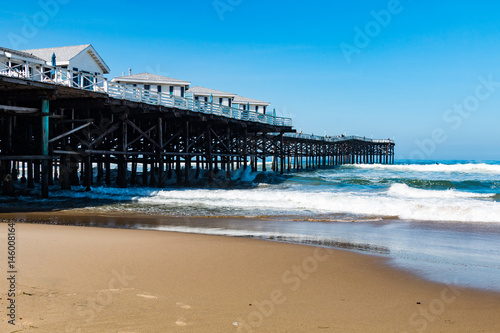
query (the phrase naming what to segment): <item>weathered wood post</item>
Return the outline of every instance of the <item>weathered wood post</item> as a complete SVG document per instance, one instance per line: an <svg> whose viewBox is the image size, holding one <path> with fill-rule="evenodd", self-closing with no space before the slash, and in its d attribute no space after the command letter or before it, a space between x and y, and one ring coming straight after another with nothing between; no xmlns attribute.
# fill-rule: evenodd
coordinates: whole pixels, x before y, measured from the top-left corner
<svg viewBox="0 0 500 333"><path fill-rule="evenodd" d="M208 165L208 176L209 184L213 184L213 178L212 149L212 140L210 123L207 127L207 152L206 156Z"/></svg>
<svg viewBox="0 0 500 333"><path fill-rule="evenodd" d="M189 138L190 134L189 127L189 121L187 120L186 119L184 133L185 133L184 146L184 158L185 162L184 164L185 168L184 172L185 172L184 180L184 184L185 186L189 186L190 182L189 177L190 179L191 158L190 154L189 153Z"/></svg>
<svg viewBox="0 0 500 333"><path fill-rule="evenodd" d="M98 159L97 168L97 181L100 182L103 176L103 172L104 172L103 168L102 155L100 155Z"/></svg>
<svg viewBox="0 0 500 333"><path fill-rule="evenodd" d="M244 139L243 156L243 160L244 170L246 170L247 166L248 145L248 134L247 129L245 126L244 133Z"/></svg>
<svg viewBox="0 0 500 333"><path fill-rule="evenodd" d="M195 178L197 179L199 178L200 170L200 156L198 155L196 155L196 169Z"/></svg>
<svg viewBox="0 0 500 333"><path fill-rule="evenodd" d="M111 166L110 157L109 155L105 157L105 183L108 187L111 183Z"/></svg>
<svg viewBox="0 0 500 333"><path fill-rule="evenodd" d="M49 101L46 97L42 101L42 110L41 114L42 128L42 135L41 142L42 146L41 148L42 154L44 158L42 162L42 169L41 194L42 198L48 198L49 196L48 180L49 176L49 167L48 163L49 153Z"/></svg>
<svg viewBox="0 0 500 333"><path fill-rule="evenodd" d="M91 191L92 177L92 157L90 153L88 153L86 157L85 170L85 183L86 187L85 191Z"/></svg>
<svg viewBox="0 0 500 333"><path fill-rule="evenodd" d="M131 172L130 185L133 186L136 184L137 170L137 155L134 155L132 158Z"/></svg>
<svg viewBox="0 0 500 333"><path fill-rule="evenodd" d="M280 174L283 175L284 171L284 157L285 159L284 152L284 142L283 137L284 133L282 132L280 132Z"/></svg>
<svg viewBox="0 0 500 333"><path fill-rule="evenodd" d="M226 179L230 179L231 177L232 160L231 137L231 130L229 126L227 129L227 136L226 140L228 152L228 155L226 159Z"/></svg>
<svg viewBox="0 0 500 333"><path fill-rule="evenodd" d="M164 166L163 145L163 121L161 117L159 117L158 120L158 142L160 147L158 150L159 167L158 176L158 187L163 187L164 185L164 181L163 177L164 173Z"/></svg>
<svg viewBox="0 0 500 333"><path fill-rule="evenodd" d="M93 175L92 164L92 154L89 152L86 157L85 162L85 181L86 187L85 191L91 191L92 179ZM91 142L91 132L87 130L87 140L90 145Z"/></svg>
<svg viewBox="0 0 500 333"><path fill-rule="evenodd" d="M142 167L142 182L143 186L147 186L148 180L148 164L145 156L143 154L142 159L143 160Z"/></svg>
<svg viewBox="0 0 500 333"><path fill-rule="evenodd" d="M127 130L127 121L128 117L127 113L125 113L122 120L122 124L121 135L122 135L119 146L120 150L122 153L117 156L118 160L118 176L117 183L120 188L126 188L127 186L126 172L127 168L126 163L127 158L125 154L127 150L128 143L127 138L128 135Z"/></svg>
<svg viewBox="0 0 500 333"><path fill-rule="evenodd" d="M263 132L262 145L263 156L262 157L262 170L263 172L267 171L266 164L266 156L267 152L266 145L266 140L267 136L265 132Z"/></svg>

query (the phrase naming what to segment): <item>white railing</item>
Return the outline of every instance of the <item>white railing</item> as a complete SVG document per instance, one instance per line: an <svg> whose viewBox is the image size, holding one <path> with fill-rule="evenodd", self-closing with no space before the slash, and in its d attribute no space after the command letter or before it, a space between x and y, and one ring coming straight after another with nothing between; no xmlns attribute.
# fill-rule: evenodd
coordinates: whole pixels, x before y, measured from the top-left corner
<svg viewBox="0 0 500 333"><path fill-rule="evenodd" d="M389 139L385 140L375 139L370 139L365 137L355 136L343 136L345 135L337 136L319 136L310 134L294 133L285 133L284 136L292 138L304 139L311 140L331 142L338 142L354 140L369 142L374 143L394 143L394 140Z"/></svg>
<svg viewBox="0 0 500 333"><path fill-rule="evenodd" d="M283 126L292 127L292 122L290 118L277 117L260 113L253 111L245 111L234 108L172 95L168 93L161 93L114 82L109 82L103 77L80 71L79 72L34 62L30 62L5 55L0 55L0 75L47 83L108 94L110 97L149 104L175 108L208 114L212 114L240 120L262 123L277 126Z"/></svg>
<svg viewBox="0 0 500 333"><path fill-rule="evenodd" d="M291 127L292 123L290 118L277 117L260 113L253 111L246 111L239 109L226 106L193 99L176 96L169 93L158 92L113 82L107 82L107 94L111 97L149 104L158 105L208 114L211 114L240 120L263 123L278 126L287 126Z"/></svg>
<svg viewBox="0 0 500 333"><path fill-rule="evenodd" d="M2 59L0 56L0 75L24 79L27 80L47 83L65 86L80 89L98 92L102 93L106 93L106 79L101 76L97 76L86 72L79 72L60 67L57 67L24 61L17 60L13 61L8 58ZM1 61L6 59L8 61Z"/></svg>

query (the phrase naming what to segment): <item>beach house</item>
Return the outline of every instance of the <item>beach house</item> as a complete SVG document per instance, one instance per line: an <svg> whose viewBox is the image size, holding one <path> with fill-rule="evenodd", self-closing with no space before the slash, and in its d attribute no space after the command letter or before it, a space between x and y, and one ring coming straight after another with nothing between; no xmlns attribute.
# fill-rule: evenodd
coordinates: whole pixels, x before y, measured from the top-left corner
<svg viewBox="0 0 500 333"><path fill-rule="evenodd" d="M29 55L28 59L29 65L25 64L30 72L28 76L35 80L49 81L62 83L76 87L92 90L97 86L102 86L103 81L102 76L109 73L110 69L91 44L82 45L59 47L36 49L17 51L18 55ZM58 67L57 72L51 67ZM97 77L101 77L100 81Z"/></svg>
<svg viewBox="0 0 500 333"><path fill-rule="evenodd" d="M185 97L186 91L191 83L191 82L158 75L150 73L130 74L129 75L112 78L112 82L120 83L150 91L155 92L165 93L169 93L174 96Z"/></svg>
<svg viewBox="0 0 500 333"><path fill-rule="evenodd" d="M233 102L233 98L236 97L236 94L221 91L203 87L197 86L188 89L186 98L191 98L195 100L204 102L217 104L223 106L232 107Z"/></svg>
<svg viewBox="0 0 500 333"><path fill-rule="evenodd" d="M101 76L110 72L110 69L91 44L86 44L84 45L70 46L47 48L23 50L23 52L44 60L47 65L54 65L55 61L55 66L68 69L77 72L87 73L92 75Z"/></svg>
<svg viewBox="0 0 500 333"><path fill-rule="evenodd" d="M233 107L237 108L241 110L250 111L254 111L262 114L266 114L266 109L270 104L270 103L253 99L237 95L237 96L234 97L233 102Z"/></svg>

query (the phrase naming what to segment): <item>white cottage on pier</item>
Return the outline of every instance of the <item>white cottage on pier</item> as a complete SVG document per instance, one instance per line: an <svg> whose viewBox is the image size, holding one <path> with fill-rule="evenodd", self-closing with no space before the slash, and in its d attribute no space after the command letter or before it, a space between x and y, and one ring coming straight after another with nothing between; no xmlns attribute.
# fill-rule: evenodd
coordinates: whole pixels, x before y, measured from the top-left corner
<svg viewBox="0 0 500 333"><path fill-rule="evenodd" d="M76 72L80 72L97 76L101 76L110 72L110 69L91 44L86 44L85 45L58 47L37 49L23 50L24 53L28 53L45 61L46 65L52 65L53 55L55 55L56 66Z"/></svg>
<svg viewBox="0 0 500 333"><path fill-rule="evenodd" d="M233 100L233 107L240 109L240 110L253 111L263 114L266 114L266 109L270 104L270 103L253 99L241 96L235 96Z"/></svg>
<svg viewBox="0 0 500 333"><path fill-rule="evenodd" d="M233 107L233 99L238 95L231 93L225 92L208 88L197 86L189 88L187 92L187 97L204 102L210 102L211 98L213 104L218 104L222 106Z"/></svg>
<svg viewBox="0 0 500 333"><path fill-rule="evenodd" d="M149 73L141 73L137 74L132 74L113 78L112 82L120 83L143 89L152 91L157 92L169 93L174 96L185 97L186 90L188 89L191 82L167 77Z"/></svg>

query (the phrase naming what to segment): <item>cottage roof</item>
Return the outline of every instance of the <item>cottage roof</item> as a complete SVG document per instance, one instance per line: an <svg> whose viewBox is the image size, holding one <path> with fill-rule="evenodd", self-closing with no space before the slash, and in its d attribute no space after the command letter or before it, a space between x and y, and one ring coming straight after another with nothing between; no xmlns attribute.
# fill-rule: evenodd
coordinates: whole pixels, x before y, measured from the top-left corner
<svg viewBox="0 0 500 333"><path fill-rule="evenodd" d="M0 47L0 52L9 53L10 53L13 55L23 58L31 59L36 60L39 62L45 62L45 60L38 57L34 55L27 52L20 51L7 48L3 47Z"/></svg>
<svg viewBox="0 0 500 333"><path fill-rule="evenodd" d="M268 106L271 104L268 102L266 102L253 99L241 96L237 95L239 96L234 97L233 102L233 103L238 104L246 104L248 103L254 105L261 105Z"/></svg>
<svg viewBox="0 0 500 333"><path fill-rule="evenodd" d="M67 65L71 59L82 53L87 52L101 68L104 74L108 74L110 70L108 66L95 50L91 44L86 44L84 45L70 46L38 49L24 50L24 52L29 53L42 59L46 61L47 63L51 63L53 54L57 55L56 56L56 65Z"/></svg>
<svg viewBox="0 0 500 333"><path fill-rule="evenodd" d="M197 86L193 87L190 87L187 92L188 93L193 93L194 95L203 96L210 96L210 95L218 97L227 97L231 98L236 96L236 94L221 91L203 87Z"/></svg>
<svg viewBox="0 0 500 333"><path fill-rule="evenodd" d="M135 74L117 77L113 78L112 81L115 82L146 83L157 84L161 84L180 85L187 86L191 84L190 82L173 78L158 75L149 73L138 73L140 74Z"/></svg>

